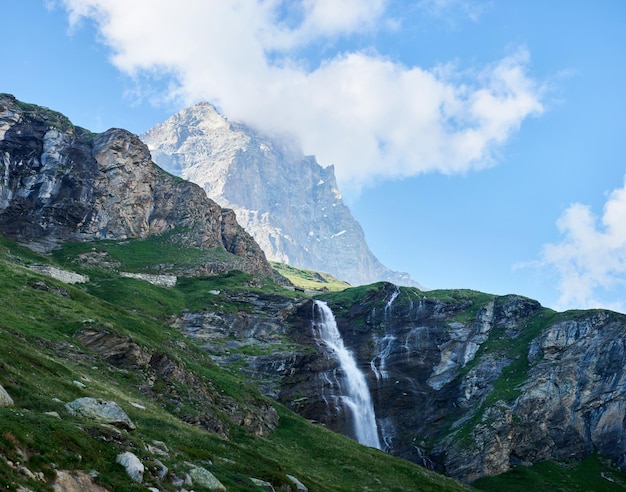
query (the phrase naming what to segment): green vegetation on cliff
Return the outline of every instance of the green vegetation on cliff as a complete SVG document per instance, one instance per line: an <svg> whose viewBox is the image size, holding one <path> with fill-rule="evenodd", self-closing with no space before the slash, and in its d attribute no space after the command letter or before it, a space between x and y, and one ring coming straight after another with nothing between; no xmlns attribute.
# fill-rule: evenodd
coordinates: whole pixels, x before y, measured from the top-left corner
<svg viewBox="0 0 626 492"><path fill-rule="evenodd" d="M166 322L171 315L188 308L224 309L237 307L215 292L227 289L260 289L249 275L234 272L218 276L182 279L176 287L160 287L141 280L120 277L117 272L130 269L134 256L116 255L115 266L76 260L86 248L68 246L53 258L41 256L2 239L0 246L0 295L4 303L0 331L0 383L14 400L14 405L0 408L0 488L15 491L20 484L33 490L52 490L52 484L60 470L90 472L95 482L111 490L145 490L146 485L176 491L175 477L184 479L192 466L203 467L213 473L228 490L258 490L251 478L272 482L275 489L295 488L288 475L298 478L310 490L464 490L463 485L409 463L360 445L297 416L280 405L264 398L246 381L217 367L206 354ZM92 397L118 403L137 426L133 431L122 430L68 414L64 404L80 397ZM130 347L128 360L106 359L95 345L85 346L89 332L118 338ZM29 265L49 264L91 276L89 283L69 285L31 270ZM122 450L134 452L146 466L143 485L132 481L115 459ZM276 427L264 437L245 425L247 421L262 418L254 412L273 407L280 418ZM158 355L169 363L169 374L141 361L145 354ZM86 250L109 251L125 246L113 243L95 243ZM158 480L161 464L168 468L165 478ZM183 381L195 381L199 387L189 387ZM206 407L206 401L214 401L214 407ZM207 430L211 423L219 432Z"/></svg>

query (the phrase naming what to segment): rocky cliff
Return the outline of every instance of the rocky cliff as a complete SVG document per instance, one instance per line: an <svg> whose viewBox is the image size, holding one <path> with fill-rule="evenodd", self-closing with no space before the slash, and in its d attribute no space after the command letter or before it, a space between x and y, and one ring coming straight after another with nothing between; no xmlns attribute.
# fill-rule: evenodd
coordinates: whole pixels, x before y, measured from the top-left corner
<svg viewBox="0 0 626 492"><path fill-rule="evenodd" d="M499 297L471 291L424 292L383 283L324 296L334 311L345 345L351 350L367 380L374 404L380 442L386 451L470 483L479 477L503 473L516 464L528 464L548 460L579 460L594 452L606 455L624 468L626 457L626 317L606 310L555 313L532 300L514 295ZM346 376L335 356L315 340L312 327L314 313L312 301L279 306L275 299L270 305L257 298L256 304L263 307L263 317L223 321L218 314L187 315L177 323L191 337L213 337L206 348L213 351L215 360L227 365L235 363L253 378L263 382L264 391L310 419L354 438L354 429L340 398L330 400L328 392L339 391ZM254 346L271 341L272 350L256 353L215 343L227 334ZM215 327L230 325L226 332Z"/></svg>
<svg viewBox="0 0 626 492"><path fill-rule="evenodd" d="M11 304L0 327L0 412L0 483L7 485L19 477L33 489L64 476L57 463L74 471L85 455L86 471L106 467L103 484L113 476L119 485L111 490L129 490L118 466L111 468L118 451L145 450L137 460L152 464L149 481L156 487L168 475L167 466L178 467L168 477L172 489L182 491L194 459L209 467L216 456L215 471L245 488L241 473L253 473L244 455L264 477L293 490L294 481L275 470L302 470L324 463L307 475L314 490L332 489L338 475L375 473L341 489L384 488L377 475L400 483L408 473L411 479L389 489L412 490L426 479L453 489L462 488L373 450L332 439L255 392L246 382L256 382L261 391L315 422L358 440L357 421L345 393L353 370L359 370L374 411L374 427L382 450L467 482L508 471L513 465L555 460L568 464L597 452L626 470L626 316L605 310L555 312L517 295L499 296L464 290L426 292L383 282L311 298L273 285L265 292L248 288L251 275L239 272L200 278L184 266L182 282L156 286L148 282L150 275L126 277L129 256L113 254L119 242L93 250L90 243L56 256L36 254L0 237L0 269L4 272L0 292ZM250 272L269 274L269 267L257 244L237 225L233 212L221 209L197 186L171 176L154 165L145 146L135 136L117 128L98 135L76 127L58 113L0 95L0 231L37 250L50 251L66 241L167 237L182 247L173 253L173 269L183 248L219 248L233 252ZM114 396L132 409L145 438L135 440L112 430L78 424L65 404ZM316 332L329 318L320 319L320 300L332 308L340 340L322 340ZM179 449L170 456L154 451L163 434ZM348 369L333 346L347 346L356 367ZM169 242L153 241L157 263L171 250ZM226 448L243 463L224 457ZM281 464L266 457L278 452ZM222 372L210 360L230 369ZM317 483L322 472L325 488Z"/></svg>
<svg viewBox="0 0 626 492"><path fill-rule="evenodd" d="M222 248L244 259L243 269L271 276L271 268L259 246L237 223L233 211L220 208L198 186L171 176L153 163L147 147L134 135L122 129L112 129L97 135L73 125L62 115L44 108L20 102L10 95L0 95L0 228L5 234L42 251L49 251L65 241L141 238L176 230L175 240L189 247L208 248Z"/></svg>
<svg viewBox="0 0 626 492"><path fill-rule="evenodd" d="M359 285L384 280L403 285L417 285L407 274L391 271L382 265L368 248L362 229L343 202L337 186L332 166L323 169L312 157L306 157L289 141L264 135L244 125L230 122L206 102L183 110L140 136L148 145L156 162L166 170L202 186L210 197L223 206L235 210L238 220L255 238L270 260L286 263L301 268L329 273L354 285Z"/></svg>

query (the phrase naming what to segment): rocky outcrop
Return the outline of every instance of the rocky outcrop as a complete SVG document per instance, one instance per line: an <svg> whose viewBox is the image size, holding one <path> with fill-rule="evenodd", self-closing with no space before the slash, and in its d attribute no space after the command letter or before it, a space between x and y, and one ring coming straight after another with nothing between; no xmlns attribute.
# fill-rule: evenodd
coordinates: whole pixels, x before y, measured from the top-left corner
<svg viewBox="0 0 626 492"><path fill-rule="evenodd" d="M226 492L227 489L224 486L211 472L207 470L203 467L194 467L189 471L189 475L194 485L213 490L221 492Z"/></svg>
<svg viewBox="0 0 626 492"><path fill-rule="evenodd" d="M244 270L271 276L271 268L259 246L236 222L233 211L223 209L207 197L201 188L189 182L175 178L154 165L147 147L134 135L124 130L114 128L98 135L74 126L62 115L44 108L19 102L10 95L0 95L0 228L5 234L38 250L49 251L65 241L140 238L177 230L176 240L186 246L204 248L223 248L245 260Z"/></svg>
<svg viewBox="0 0 626 492"><path fill-rule="evenodd" d="M622 465L626 464L626 336L626 317L605 311L594 311L558 314L541 307L537 302L518 296L497 297L466 291L451 291L442 296L381 284L350 307L338 302L333 305L347 345L352 348L369 380L374 399L380 435L389 452L438 469L469 483L480 476L502 473L516 463L530 463L551 459L581 459L595 451L606 455Z"/></svg>
<svg viewBox="0 0 626 492"><path fill-rule="evenodd" d="M446 463L447 468L457 476L474 478L477 469L488 475L500 473L516 463L534 462L552 459L581 459L594 452L610 457L622 467L626 467L626 339L624 335L625 317L606 311L592 311L586 313L568 314L557 320L531 342L525 355L528 359L529 368L526 379L518 386L519 396L511 401L499 401L490 411L483 414L481 424L473 428L470 434L472 441L483 444L482 448L462 448L459 441L454 443Z"/></svg>
<svg viewBox="0 0 626 492"><path fill-rule="evenodd" d="M84 275L50 266L48 265L30 265L29 268L40 273L51 277L64 283L72 284L89 282L89 277Z"/></svg>
<svg viewBox="0 0 626 492"><path fill-rule="evenodd" d="M259 436L267 437L279 423L279 416L271 404L267 401L251 397L243 401L238 401L228 396L217 393L210 382L198 376L186 368L184 364L175 360L162 351L149 350L135 342L132 338L98 329L85 328L76 334L76 338L84 346L97 354L114 367L121 369L137 371L142 375L143 383L139 389L146 395L161 403L175 406L180 419L226 438L230 435L230 423L238 425Z"/></svg>
<svg viewBox="0 0 626 492"><path fill-rule="evenodd" d="M265 395L278 399L285 379L294 374L303 355L290 336L295 319L303 305L310 305L310 301L275 295L250 293L228 294L230 302L237 302L250 308L234 313L219 313L211 312L195 313L189 312L183 313L172 321L172 325L179 329L212 355L213 360L224 366L234 365L241 366L247 377L251 378Z"/></svg>
<svg viewBox="0 0 626 492"><path fill-rule="evenodd" d="M301 268L327 272L354 285L386 280L403 285L417 285L407 274L391 271L380 263L369 249L361 227L343 201L335 180L333 167L322 168L313 157L305 157L300 150L286 140L267 136L244 125L230 122L206 102L185 109L141 136L148 145L156 162L166 170L200 185L212 199L236 212L238 221L258 242L270 260L286 263Z"/></svg>
<svg viewBox="0 0 626 492"><path fill-rule="evenodd" d="M553 312L530 299L513 295L499 297L472 291L443 291L431 293L384 283L323 296L333 310L344 342L354 356L372 394L381 446L388 452L468 482L485 475L501 474L516 464L552 460L581 459L596 451L626 466L626 316L606 311ZM250 294L245 301L253 305L257 314L186 313L174 323L210 351L218 363L241 368L251 379L258 381L264 391L307 418L348 436L356 437L340 395L331 396L345 386L339 361L313 335L313 301L271 298Z"/></svg>
<svg viewBox="0 0 626 492"><path fill-rule="evenodd" d="M108 490L94 483L92 477L88 474L82 471L70 471L58 470L56 474L56 478L52 486L54 492L108 492Z"/></svg>
<svg viewBox="0 0 626 492"><path fill-rule="evenodd" d="M135 430L136 426L118 404L112 401L106 401L88 397L84 397L75 400L66 404L65 407L70 414L108 424L130 431Z"/></svg>
<svg viewBox="0 0 626 492"><path fill-rule="evenodd" d="M177 277L173 275L144 274L140 273L124 272L119 272L120 276L128 278L132 278L145 281L154 285L169 287L174 287L177 281Z"/></svg>

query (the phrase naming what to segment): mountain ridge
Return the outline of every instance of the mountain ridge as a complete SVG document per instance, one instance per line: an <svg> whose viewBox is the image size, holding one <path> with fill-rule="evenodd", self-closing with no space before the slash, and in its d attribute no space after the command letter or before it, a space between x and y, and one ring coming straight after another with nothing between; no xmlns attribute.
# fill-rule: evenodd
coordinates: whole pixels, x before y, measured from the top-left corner
<svg viewBox="0 0 626 492"><path fill-rule="evenodd" d="M333 166L321 167L312 156L305 156L289 138L270 137L241 123L231 122L209 104L205 102L182 110L140 136L147 144L156 162L166 170L198 184L203 187L208 195L223 206L235 210L239 222L258 242L270 260L289 264L298 268L326 272L353 285L358 285L384 280L402 285L419 286L408 274L392 271L381 264L368 247L361 227L344 203L336 182Z"/></svg>
<svg viewBox="0 0 626 492"><path fill-rule="evenodd" d="M222 208L208 198L198 186L170 175L155 165L146 146L138 137L123 129L111 129L98 135L72 125L66 117L49 109L20 102L10 95L4 94L0 96L0 172L4 177L0 193L0 225L5 234L42 251L50 251L65 241L141 238L156 234L173 233L176 240L186 245L205 249L222 248L241 258L239 268L272 277L273 272L262 251L254 241L237 223L233 212Z"/></svg>
<svg viewBox="0 0 626 492"><path fill-rule="evenodd" d="M470 290L423 291L383 282L331 292L312 293L287 288L248 263L248 274L239 268L259 246L234 223L225 232L224 213L198 187L156 168L134 135L115 129L97 135L76 127L60 114L0 95L0 197L0 295L4 301L0 337L0 486L10 489L18 484L31 490L53 490L63 479L86 480L98 490L177 490L202 486L204 476L219 479L228 490L272 489L301 490L469 490L463 484L326 431L325 427L354 437L350 408L343 398L347 374L331 346L318 340L314 330L318 300L331 307L343 345L351 352L371 394L381 445L387 452L489 490L518 490L523 475L523 490L620 490L626 487L626 315L603 310L556 312L518 295L497 296ZM124 410L128 417L102 423L77 408L94 399L97 406ZM226 249L225 236L245 248L241 257ZM3 238L6 232L31 250ZM163 272L168 274L164 286L154 281ZM119 463L135 462L133 474Z"/></svg>

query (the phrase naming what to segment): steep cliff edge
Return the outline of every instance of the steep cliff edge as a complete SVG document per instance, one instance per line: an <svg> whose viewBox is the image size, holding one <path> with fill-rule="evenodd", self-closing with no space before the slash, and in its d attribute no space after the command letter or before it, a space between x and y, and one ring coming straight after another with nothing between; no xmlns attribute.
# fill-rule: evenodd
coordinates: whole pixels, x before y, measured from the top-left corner
<svg viewBox="0 0 626 492"><path fill-rule="evenodd" d="M542 307L538 302L517 295L495 296L473 291L423 291L381 283L322 295L334 311L343 339L366 378L373 401L381 447L391 454L402 457L468 482L505 472L517 464L529 464L549 460L580 460L595 452L608 456L623 468L626 464L626 316L601 310L558 313ZM313 329L313 301L283 304L256 298L260 317L224 317L216 313L188 314L176 324L192 337L212 341L205 346L219 363L242 368L248 376L262 382L262 390L304 416L354 438L353 423L339 393L345 375L336 357L316 341ZM234 338L245 341L241 347L223 344Z"/></svg>
<svg viewBox="0 0 626 492"><path fill-rule="evenodd" d="M171 176L153 163L147 147L134 135L122 129L112 129L98 135L75 126L64 116L48 109L20 102L10 95L0 95L0 228L5 234L41 251L50 251L66 241L141 238L170 231L177 231L175 240L188 247L207 248L222 248L245 259L244 270L272 276L271 268L259 246L237 223L233 212L222 208L208 198L198 186Z"/></svg>
<svg viewBox="0 0 626 492"><path fill-rule="evenodd" d="M581 459L594 452L604 453L624 468L626 460L626 316L602 310L556 313L527 298L513 295L499 297L468 291L423 292L382 284L369 290L356 302L347 303L340 293L330 297L347 344L351 347L369 378L374 398L381 437L391 453L431 466L464 481L472 481L481 476L499 474L516 464L555 459Z"/></svg>
<svg viewBox="0 0 626 492"><path fill-rule="evenodd" d="M322 168L313 157L305 157L293 143L264 135L242 124L230 122L207 103L200 103L178 113L140 136L148 145L156 162L166 170L202 186L210 197L221 205L235 210L239 222L258 242L270 260L289 264L301 268L329 273L354 285L359 285L384 280L403 285L418 286L407 274L391 271L379 262L367 245L362 228L343 201L339 192L332 167Z"/></svg>

